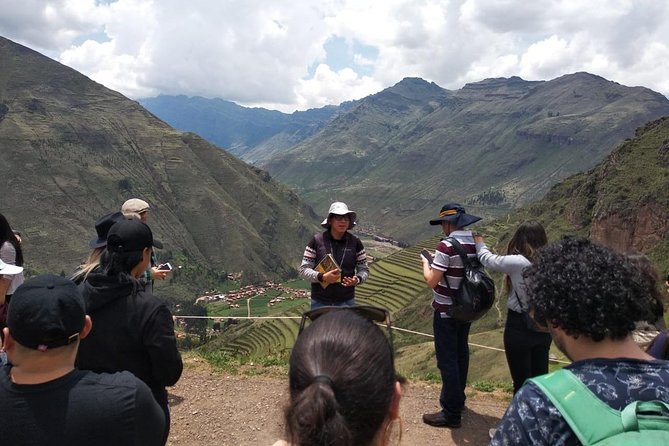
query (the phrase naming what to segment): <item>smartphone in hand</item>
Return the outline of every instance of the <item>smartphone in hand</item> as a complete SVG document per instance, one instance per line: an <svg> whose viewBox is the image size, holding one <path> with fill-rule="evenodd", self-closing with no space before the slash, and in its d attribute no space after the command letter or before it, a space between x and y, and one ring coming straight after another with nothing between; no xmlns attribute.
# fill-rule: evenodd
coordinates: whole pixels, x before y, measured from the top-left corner
<svg viewBox="0 0 669 446"><path fill-rule="evenodd" d="M171 271L172 269L171 263L167 262L159 265L158 266L158 270Z"/></svg>
<svg viewBox="0 0 669 446"><path fill-rule="evenodd" d="M423 257L427 259L428 263L431 265L433 261L433 257L427 249L422 249L420 253Z"/></svg>

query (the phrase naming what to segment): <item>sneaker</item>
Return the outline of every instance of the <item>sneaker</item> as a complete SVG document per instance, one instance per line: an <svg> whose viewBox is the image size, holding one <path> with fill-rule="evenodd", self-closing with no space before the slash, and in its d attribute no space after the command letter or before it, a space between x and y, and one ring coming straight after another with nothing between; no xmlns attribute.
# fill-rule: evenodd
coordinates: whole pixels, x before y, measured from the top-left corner
<svg viewBox="0 0 669 446"><path fill-rule="evenodd" d="M492 439L494 436L496 432L496 428L490 428L488 434L489 434L489 438Z"/></svg>
<svg viewBox="0 0 669 446"><path fill-rule="evenodd" d="M446 417L440 410L440 412L425 414L423 416L423 423L436 427L461 428L461 418L453 416L454 417Z"/></svg>

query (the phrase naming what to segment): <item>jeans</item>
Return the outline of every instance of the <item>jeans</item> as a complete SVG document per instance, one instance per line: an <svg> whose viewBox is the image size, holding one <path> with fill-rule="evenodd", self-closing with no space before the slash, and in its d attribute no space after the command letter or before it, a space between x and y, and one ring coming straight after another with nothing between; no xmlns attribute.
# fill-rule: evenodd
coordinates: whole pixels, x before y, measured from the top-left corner
<svg viewBox="0 0 669 446"><path fill-rule="evenodd" d="M522 314L509 310L507 314L507 319L504 332L504 347L510 373L513 381L514 395L527 379L548 373L549 350L552 340L550 334L533 331L526 327Z"/></svg>
<svg viewBox="0 0 669 446"><path fill-rule="evenodd" d="M320 302L316 300L311 299L311 310L318 308L329 306L347 307L351 307L356 305L355 303L355 299L351 299L346 301L335 304L328 304Z"/></svg>
<svg viewBox="0 0 669 446"><path fill-rule="evenodd" d="M466 385L469 363L469 355L468 338L471 322L464 322L451 318L442 318L440 312L435 311L433 322L434 341L437 363L442 379L442 387L440 397L440 403L444 415L448 418L460 418L466 399L464 390Z"/></svg>

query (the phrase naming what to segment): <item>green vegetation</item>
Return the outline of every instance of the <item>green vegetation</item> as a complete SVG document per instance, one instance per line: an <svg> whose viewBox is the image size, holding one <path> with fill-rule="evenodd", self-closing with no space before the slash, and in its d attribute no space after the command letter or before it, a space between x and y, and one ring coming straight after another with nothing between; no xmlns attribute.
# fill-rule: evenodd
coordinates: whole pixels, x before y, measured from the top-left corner
<svg viewBox="0 0 669 446"><path fill-rule="evenodd" d="M509 216L476 226L492 249L501 252L518 224L525 219L539 219L547 228L550 239L554 240L565 234L589 235L621 250L637 249L648 254L662 271L669 270L669 188L669 119L663 119L649 124L638 131L638 137L623 144L603 162L589 172L571 177L551 189L546 198ZM393 312L394 326L431 335L431 294L424 284L420 267L419 251L423 248L433 250L440 237L433 236L413 246L391 254L371 266L370 279L356 290L358 303L384 306ZM504 354L502 334L506 311L500 275L495 275L499 292L495 307L483 318L473 324L470 336L470 383L476 391L490 392L497 389L510 393L511 383ZM242 322L201 349L206 352L220 350L233 357L256 357L273 352L288 352L296 336L297 320L274 320L268 321ZM393 330L398 371L411 380L440 382L431 337ZM550 362L550 371L563 367L567 359L553 345L550 355L560 362ZM298 316L307 306L306 301L304 307L291 308L286 315ZM640 171L649 179L638 180Z"/></svg>
<svg viewBox="0 0 669 446"><path fill-rule="evenodd" d="M552 240L567 233L586 234L624 251L637 250L649 255L663 272L669 271L669 119L660 119L646 125L593 169L550 186L569 174L594 166L637 126L655 116L669 114L669 100L644 88L631 89L582 72L548 82L526 82L517 78L485 80L452 92L418 79L406 79L390 89L351 104L318 122L328 124L307 141L275 157L270 153L268 167L300 192L300 196L272 179L267 172L242 162L193 134L176 131L128 99L41 55L0 37L0 141L0 167L6 184L21 185L0 196L0 207L15 227L23 232L28 274L72 271L88 253L87 240L93 236L93 222L132 196L140 196L152 205L150 226L165 247L157 255L176 267L169 281L156 284L156 294L169 300L179 315L215 315L225 327L221 334L211 335L212 324L204 319L189 320L179 341L183 348L193 348L219 368L243 371L250 363L281 369L296 338L300 314L310 305L305 298L271 303L278 295L272 292L240 302L240 309L213 303L205 309L193 300L206 289L226 293L243 284L296 277L295 270L306 241L319 228L317 215L300 198L318 205L319 214L334 195L348 202L373 229L418 243L400 251L369 243L370 254L382 259L371 266L371 279L356 290L359 303L383 306L392 311L395 327L431 334L430 292L423 282L418 251L437 245L428 222L445 201L463 201L470 212L486 217L479 228L491 248L501 250L520 221L531 218L544 222ZM470 381L487 390L509 380L503 353L485 347L500 347L505 308L501 287L497 306L472 326ZM412 378L438 379L430 337L395 331L398 371ZM537 198L550 189L544 200L511 212L517 206ZM232 320L249 314L286 319ZM308 289L308 284L296 280L294 287ZM232 273L241 274L239 281L228 279Z"/></svg>

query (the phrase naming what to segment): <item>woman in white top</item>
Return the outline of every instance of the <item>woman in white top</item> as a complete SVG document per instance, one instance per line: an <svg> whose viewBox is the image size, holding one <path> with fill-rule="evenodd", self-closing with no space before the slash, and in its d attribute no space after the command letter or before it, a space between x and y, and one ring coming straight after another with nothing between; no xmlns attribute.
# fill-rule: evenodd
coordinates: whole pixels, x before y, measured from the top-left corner
<svg viewBox="0 0 669 446"><path fill-rule="evenodd" d="M485 268L505 274L504 288L508 293L507 306L508 310L504 334L504 344L507 361L513 382L514 394L518 391L526 379L547 373L551 336L546 332L537 331L528 324L531 319L531 305L526 294L523 270L531 264L536 251L547 243L546 233L542 225L536 221L526 221L519 226L507 246L507 255L494 255L486 246L481 236L475 236L476 248L479 259Z"/></svg>
<svg viewBox="0 0 669 446"><path fill-rule="evenodd" d="M19 267L23 267L23 256L20 243L4 215L0 214L0 259L5 264ZM24 282L23 271L15 274L0 274L0 331L5 325L5 319L7 306L12 295L16 289Z"/></svg>

